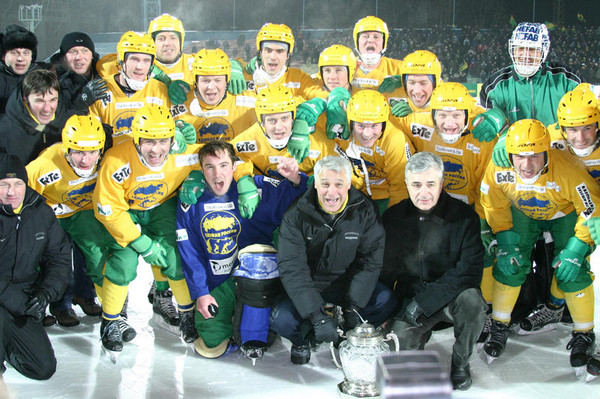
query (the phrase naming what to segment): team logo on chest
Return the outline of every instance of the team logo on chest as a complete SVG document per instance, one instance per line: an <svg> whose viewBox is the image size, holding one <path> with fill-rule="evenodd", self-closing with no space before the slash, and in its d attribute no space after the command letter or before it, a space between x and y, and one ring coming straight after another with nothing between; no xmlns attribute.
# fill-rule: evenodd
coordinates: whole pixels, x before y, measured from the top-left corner
<svg viewBox="0 0 600 399"><path fill-rule="evenodd" d="M241 231L241 226L240 222L233 212L225 211L217 211L206 213L201 220L200 229L208 251L210 254L223 255L227 254L233 251L237 248L237 239Z"/></svg>
<svg viewBox="0 0 600 399"><path fill-rule="evenodd" d="M136 203L142 208L149 209L157 205L169 194L169 190L167 184L161 181L152 180L152 181L143 182L136 187L131 193L130 205Z"/></svg>
<svg viewBox="0 0 600 399"><path fill-rule="evenodd" d="M92 181L74 188L66 192L62 196L62 202L66 204L71 203L77 208L82 208L92 202L92 197L96 182Z"/></svg>
<svg viewBox="0 0 600 399"><path fill-rule="evenodd" d="M461 189L468 185L468 175L463 163L463 162L460 158L444 155L441 156L444 166L444 185L447 190L452 191L456 191Z"/></svg>

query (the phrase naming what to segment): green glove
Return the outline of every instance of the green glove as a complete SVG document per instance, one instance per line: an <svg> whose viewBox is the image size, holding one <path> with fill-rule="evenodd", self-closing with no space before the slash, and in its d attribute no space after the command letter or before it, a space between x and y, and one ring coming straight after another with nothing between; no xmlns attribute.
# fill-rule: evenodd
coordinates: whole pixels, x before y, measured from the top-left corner
<svg viewBox="0 0 600 399"><path fill-rule="evenodd" d="M300 163L308 156L309 151L310 147L309 130L309 126L307 122L301 119L296 119L293 126L292 133L287 144L287 149L289 154L293 157Z"/></svg>
<svg viewBox="0 0 600 399"><path fill-rule="evenodd" d="M346 110L346 107L341 105L340 102L343 101L346 106L351 96L348 90L342 87L337 87L330 92L327 101L327 109L333 110L341 111L345 114Z"/></svg>
<svg viewBox="0 0 600 399"><path fill-rule="evenodd" d="M166 250L156 241L154 241L146 235L142 234L139 238L131 242L129 246L142 256L148 264L163 267L167 267Z"/></svg>
<svg viewBox="0 0 600 399"><path fill-rule="evenodd" d="M238 61L234 59L230 59L231 68L231 72L228 90L232 95L236 95L240 94L247 89L246 83L243 72L242 66Z"/></svg>
<svg viewBox="0 0 600 399"><path fill-rule="evenodd" d="M473 123L474 128L472 132L473 136L478 140L482 142L488 142L493 140L503 129L508 123L507 118L501 110L496 108L493 108L481 114L474 118Z"/></svg>
<svg viewBox="0 0 600 399"><path fill-rule="evenodd" d="M350 136L350 130L348 129L348 125L346 121L337 123L335 122L329 122L329 116L326 125L326 134L329 139L341 138L347 141ZM330 120L335 120L336 116L332 116Z"/></svg>
<svg viewBox="0 0 600 399"><path fill-rule="evenodd" d="M397 89L402 87L402 80L401 75L392 75L394 76L389 76L385 78L384 79L377 90L381 93L385 93L388 92L390 93Z"/></svg>
<svg viewBox="0 0 600 399"><path fill-rule="evenodd" d="M496 240L491 228L485 219L480 219L480 229L482 242L488 256L493 255L493 247L497 245Z"/></svg>
<svg viewBox="0 0 600 399"><path fill-rule="evenodd" d="M326 112L327 120L326 133L329 139L340 137L347 140L350 136L350 132L348 126L346 107L350 98L350 93L346 89L339 87L332 90L329 95L328 99Z"/></svg>
<svg viewBox="0 0 600 399"><path fill-rule="evenodd" d="M512 275L516 274L518 270L517 268L526 264L525 260L520 252L518 245L520 241L520 235L512 230L505 230L507 231L498 232L496 236L497 240L496 266L501 273L507 275Z"/></svg>
<svg viewBox="0 0 600 399"><path fill-rule="evenodd" d="M170 101L174 104L184 104L187 98L187 94L190 90L190 87L188 83L182 80L177 80L172 82L169 86L168 92Z"/></svg>
<svg viewBox="0 0 600 399"><path fill-rule="evenodd" d="M250 219L260 202L260 198L258 192L256 184L251 176L244 176L237 181L238 199L238 204L241 216L246 219Z"/></svg>
<svg viewBox="0 0 600 399"><path fill-rule="evenodd" d="M179 198L181 202L190 205L196 204L198 198L204 193L206 187L206 183L204 175L202 171L198 170L193 170L183 182L179 191Z"/></svg>
<svg viewBox="0 0 600 399"><path fill-rule="evenodd" d="M492 160L495 165L501 167L507 168L511 167L507 151L506 150L506 145L505 141L506 137L506 134L501 135L493 149L492 156Z"/></svg>
<svg viewBox="0 0 600 399"><path fill-rule="evenodd" d="M574 281L579 273L581 267L585 261L585 257L589 250L591 249L589 245L574 236L573 235L568 241L565 247L554 260L553 267L556 269L555 274L556 279L562 282L568 283Z"/></svg>
<svg viewBox="0 0 600 399"><path fill-rule="evenodd" d="M327 103L324 99L316 97L301 104L297 107L296 120L300 119L306 122L310 126L315 126L319 117L325 110L327 106Z"/></svg>
<svg viewBox="0 0 600 399"><path fill-rule="evenodd" d="M247 64L245 68L245 72L250 75L253 75L256 70L260 64L260 59L257 57L253 57Z"/></svg>
<svg viewBox="0 0 600 399"><path fill-rule="evenodd" d="M171 82L172 82L170 77L163 71L158 67L156 65L152 65L150 69L151 77L161 82L167 86L168 87L170 86Z"/></svg>
<svg viewBox="0 0 600 399"><path fill-rule="evenodd" d="M408 102L404 101L392 100L391 103L391 112L394 116L399 117L399 118L404 117L412 113L413 111Z"/></svg>
<svg viewBox="0 0 600 399"><path fill-rule="evenodd" d="M312 175L308 176L307 183L307 188L309 188L314 185L314 182L315 178L313 173Z"/></svg>
<svg viewBox="0 0 600 399"><path fill-rule="evenodd" d="M584 225L588 227L591 237L596 245L600 245L600 217L594 217L584 222Z"/></svg>
<svg viewBox="0 0 600 399"><path fill-rule="evenodd" d="M189 123L182 120L177 120L176 123L176 131L179 131L183 136L187 144L195 144L196 140L196 131L193 125Z"/></svg>
<svg viewBox="0 0 600 399"><path fill-rule="evenodd" d="M171 144L170 154L180 154L184 152L187 148L187 144L184 135L180 131L176 130L173 142L172 146Z"/></svg>

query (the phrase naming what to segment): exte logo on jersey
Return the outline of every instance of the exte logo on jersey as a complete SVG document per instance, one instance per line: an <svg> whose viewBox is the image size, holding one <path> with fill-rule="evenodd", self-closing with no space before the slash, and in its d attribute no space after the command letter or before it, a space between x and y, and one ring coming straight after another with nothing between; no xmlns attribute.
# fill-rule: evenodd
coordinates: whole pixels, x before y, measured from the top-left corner
<svg viewBox="0 0 600 399"><path fill-rule="evenodd" d="M187 107L184 105L186 104L174 104L176 105L172 105L170 109L170 112L173 118L175 118L188 112Z"/></svg>
<svg viewBox="0 0 600 399"><path fill-rule="evenodd" d="M590 192L585 183L576 186L576 191L585 206L585 210L582 212L582 216L587 219L594 213L595 209L595 205L591 198Z"/></svg>
<svg viewBox="0 0 600 399"><path fill-rule="evenodd" d="M54 183L58 181L62 178L62 176L60 172L60 169L56 169L54 170L49 172L39 177L37 181L42 185L45 186Z"/></svg>
<svg viewBox="0 0 600 399"><path fill-rule="evenodd" d="M497 184L514 184L516 181L516 177L514 172L510 171L505 171L501 172L496 172L495 175L495 180Z"/></svg>
<svg viewBox="0 0 600 399"><path fill-rule="evenodd" d="M430 141L432 137L434 130L433 128L429 126L416 123L412 123L410 127L413 136L416 136L428 141Z"/></svg>
<svg viewBox="0 0 600 399"><path fill-rule="evenodd" d="M116 182L120 184L121 183L125 180L129 178L131 171L129 163L127 163L127 164L118 169L112 175L113 180Z"/></svg>
<svg viewBox="0 0 600 399"><path fill-rule="evenodd" d="M237 152L244 153L256 152L257 150L257 145L256 141L252 140L254 141L242 141L235 144Z"/></svg>

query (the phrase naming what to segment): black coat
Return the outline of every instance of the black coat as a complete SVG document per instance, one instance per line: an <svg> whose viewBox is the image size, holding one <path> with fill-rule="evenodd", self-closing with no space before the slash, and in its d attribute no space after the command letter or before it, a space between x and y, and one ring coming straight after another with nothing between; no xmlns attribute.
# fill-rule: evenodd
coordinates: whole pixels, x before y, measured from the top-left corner
<svg viewBox="0 0 600 399"><path fill-rule="evenodd" d="M7 66L4 62L0 61L0 114L4 114L10 97L18 85L23 81L24 77L28 72L39 68L42 64L37 63L32 61L30 67L26 73L22 75L19 75L14 72L11 67Z"/></svg>
<svg viewBox="0 0 600 399"><path fill-rule="evenodd" d="M323 295L342 298L342 305L346 307L354 306L360 308L365 307L373 291L382 267L384 238L385 234L374 203L362 193L351 187L347 207L332 221L319 207L315 188L312 187L286 211L282 221L279 234L278 265L283 286L299 314L304 318L319 310L324 303Z"/></svg>
<svg viewBox="0 0 600 399"><path fill-rule="evenodd" d="M37 287L42 288L49 294L51 302L60 298L66 288L70 278L71 268L71 243L56 218L52 210L45 202L43 197L30 188L27 188L23 207L19 215L15 214L10 205L0 205L0 274L0 305L14 315L23 315L27 298Z"/></svg>
<svg viewBox="0 0 600 399"><path fill-rule="evenodd" d="M60 53L56 53L50 60L51 64L55 66L57 75L59 78L61 93L71 107L81 109L82 105L77 102L77 96L81 93L84 86L91 80L99 76L98 72L96 70L96 65L99 58L98 54L94 52L92 56L91 73L85 76L80 75L71 70L64 59L64 55ZM83 113L78 110L77 114L87 114L87 106Z"/></svg>
<svg viewBox="0 0 600 399"><path fill-rule="evenodd" d="M466 289L479 287L482 275L484 250L480 234L480 224L478 216L472 207L450 196L443 190L439 201L429 213L424 213L414 206L410 199L406 199L385 211L382 218L386 234L386 238L383 270L380 280L391 288L395 286L394 291L400 302L413 297L428 317L440 310Z"/></svg>

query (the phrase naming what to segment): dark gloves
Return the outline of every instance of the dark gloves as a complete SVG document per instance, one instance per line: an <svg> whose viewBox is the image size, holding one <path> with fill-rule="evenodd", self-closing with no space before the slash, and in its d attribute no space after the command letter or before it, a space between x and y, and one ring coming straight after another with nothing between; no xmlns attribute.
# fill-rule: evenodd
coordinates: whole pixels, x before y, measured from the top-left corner
<svg viewBox="0 0 600 399"><path fill-rule="evenodd" d="M424 314L423 310L415 300L413 299L405 309L404 313L402 316L403 321L413 326L417 327L421 327L422 323L418 322L419 317Z"/></svg>
<svg viewBox="0 0 600 399"><path fill-rule="evenodd" d="M344 323L344 331L346 332L353 329L357 326L362 323L362 321L357 311L359 310L354 307L353 307L349 309L344 309L343 313Z"/></svg>
<svg viewBox="0 0 600 399"><path fill-rule="evenodd" d="M108 89L107 84L102 78L98 77L89 81L83 88L79 98L83 103L89 107L97 100L108 100Z"/></svg>
<svg viewBox="0 0 600 399"><path fill-rule="evenodd" d="M325 312L325 311L322 307L319 311L315 312L310 315L310 320L312 324L316 340L322 342L332 342L336 343L339 339L339 335L337 331L337 324L333 317Z"/></svg>
<svg viewBox="0 0 600 399"><path fill-rule="evenodd" d="M25 309L24 314L34 319L39 322L42 321L45 315L45 311L50 301L49 295L46 291L42 289L38 289L29 297L25 303Z"/></svg>

